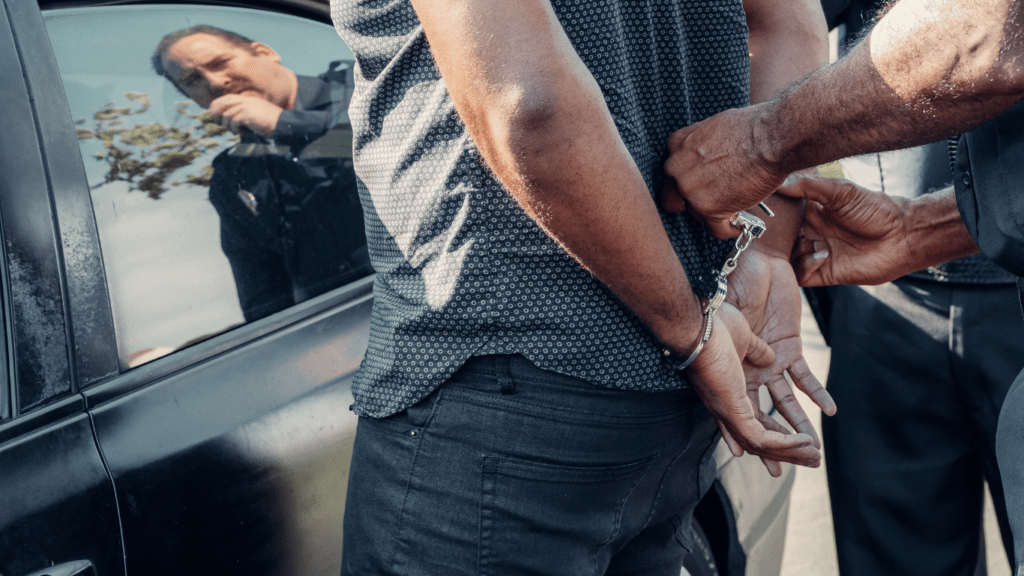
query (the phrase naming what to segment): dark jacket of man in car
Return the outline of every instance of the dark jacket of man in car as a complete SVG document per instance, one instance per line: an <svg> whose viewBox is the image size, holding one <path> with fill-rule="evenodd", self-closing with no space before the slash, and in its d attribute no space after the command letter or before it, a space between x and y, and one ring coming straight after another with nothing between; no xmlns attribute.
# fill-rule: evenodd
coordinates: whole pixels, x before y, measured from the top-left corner
<svg viewBox="0 0 1024 576"><path fill-rule="evenodd" d="M319 294L369 270L362 214L356 195L346 108L351 94L351 67L339 61L332 63L328 71L317 77L298 76L281 64L279 56L270 47L230 31L200 24L167 35L160 41L153 57L154 69L210 113L213 119L241 135L241 142L214 158L209 197L221 219L221 245L231 265L244 317L248 322Z"/></svg>
<svg viewBox="0 0 1024 576"><path fill-rule="evenodd" d="M295 108L282 113L270 140L247 130L242 133L242 142L216 156L209 196L221 219L221 245L232 267L242 310L248 322L319 294L365 272L370 265L366 251L362 211L358 201L351 158L334 157L335 150L324 150L325 157L313 142L323 138L333 126L332 93L346 86L328 78L345 74L336 70L315 78L300 76Z"/></svg>

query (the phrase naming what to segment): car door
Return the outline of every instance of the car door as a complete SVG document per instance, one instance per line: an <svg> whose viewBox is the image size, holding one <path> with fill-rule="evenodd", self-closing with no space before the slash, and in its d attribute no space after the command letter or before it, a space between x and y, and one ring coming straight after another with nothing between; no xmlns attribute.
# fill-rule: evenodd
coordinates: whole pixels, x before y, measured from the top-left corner
<svg viewBox="0 0 1024 576"><path fill-rule="evenodd" d="M0 220L3 254L0 264L0 302L3 344L0 348L0 574L11 576L50 574L54 576L123 574L122 549L114 489L97 446L77 377L102 368L102 358L82 362L76 352L88 355L93 349L87 344L77 351L69 338L71 325L66 279L61 263L62 244L55 226L57 212L69 207L61 201L79 184L58 167L67 159L81 164L80 158L65 155L69 148L59 135L74 135L69 121L63 126L45 113L50 107L63 105L63 95L25 71L53 66L52 57L21 41L42 29L35 7L0 2L0 98L4 103L4 134L0 141ZM104 306L88 311L94 317L81 323L86 331L103 324ZM89 233L79 230L73 235L87 246ZM88 248L80 256L88 259Z"/></svg>
<svg viewBox="0 0 1024 576"><path fill-rule="evenodd" d="M351 165L351 132L345 111L351 86L350 54L327 22L326 5L310 11L297 3L290 14L240 7L189 5L134 5L44 9L24 0L7 0L33 10L46 32L32 36L57 64L51 79L62 105L49 111L70 128L60 135L62 144L75 149L76 207L58 214L69 310L87 309L99 293L106 302L108 327L97 329L87 318L69 323L73 339L101 348L86 360L106 366L75 377L116 495L126 574L148 575L193 573L336 574L340 567L342 514L355 419L349 410L351 380L366 348L373 283ZM197 23L229 30L271 47L304 87L322 82L321 96L329 101L330 126L295 144L284 137L260 140L211 123L203 108L152 69L152 56L162 37ZM78 258L79 229L92 228L99 254L96 259ZM253 294L274 293L263 306L248 306ZM71 284L78 277L100 280L101 286ZM316 98L304 99L305 111L315 110Z"/></svg>

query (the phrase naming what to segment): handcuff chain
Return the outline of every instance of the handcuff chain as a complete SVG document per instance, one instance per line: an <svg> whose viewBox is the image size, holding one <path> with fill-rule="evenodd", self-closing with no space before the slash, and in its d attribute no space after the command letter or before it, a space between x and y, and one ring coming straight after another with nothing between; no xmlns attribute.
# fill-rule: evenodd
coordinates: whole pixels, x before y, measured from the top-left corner
<svg viewBox="0 0 1024 576"><path fill-rule="evenodd" d="M738 258L750 245L753 240L757 237L752 232L753 226L747 222L742 222L742 231L739 237L735 241L733 250L729 254L726 259L722 269L719 273L723 278L732 272L738 264Z"/></svg>
<svg viewBox="0 0 1024 576"><path fill-rule="evenodd" d="M734 247L727 257L721 270L718 274L715 292L709 300L708 305L704 311L705 315L709 313L713 315L725 300L728 290L726 277L737 267L739 257L750 245L752 241L760 235L754 233L755 225L746 219L742 218L738 220L742 231L734 243ZM760 230L765 229L762 223Z"/></svg>
<svg viewBox="0 0 1024 576"><path fill-rule="evenodd" d="M696 347L688 357L684 359L679 357L666 347L662 353L668 358L673 369L681 371L685 369L694 361L704 345L710 339L714 315L718 309L724 302L728 292L727 277L737 266L739 257L750 245L753 240L761 236L766 229L763 221L756 217L745 212L740 212L731 224L741 228L741 232L717 276L717 283L714 294L710 297L702 315L703 319L701 335ZM766 214L773 215L765 207Z"/></svg>

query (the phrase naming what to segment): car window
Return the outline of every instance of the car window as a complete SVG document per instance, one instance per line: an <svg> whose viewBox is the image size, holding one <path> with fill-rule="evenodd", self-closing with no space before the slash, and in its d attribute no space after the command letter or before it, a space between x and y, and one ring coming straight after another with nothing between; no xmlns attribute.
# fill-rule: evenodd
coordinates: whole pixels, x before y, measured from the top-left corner
<svg viewBox="0 0 1024 576"><path fill-rule="evenodd" d="M351 157L351 130L346 112L352 85L352 55L329 25L292 16L239 8L177 5L78 8L45 11L44 17L78 133L102 247L122 368L133 367L231 328L278 311L371 273Z"/></svg>

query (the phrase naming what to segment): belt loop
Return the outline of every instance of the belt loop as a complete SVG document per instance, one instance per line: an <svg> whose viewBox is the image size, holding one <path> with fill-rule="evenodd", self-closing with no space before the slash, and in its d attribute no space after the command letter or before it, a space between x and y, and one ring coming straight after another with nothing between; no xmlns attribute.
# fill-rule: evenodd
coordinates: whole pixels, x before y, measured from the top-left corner
<svg viewBox="0 0 1024 576"><path fill-rule="evenodd" d="M495 371L500 387L501 394L506 395L510 395L515 393L515 386L511 376L511 372L510 365L511 355L497 355L495 358L496 362L495 367Z"/></svg>

